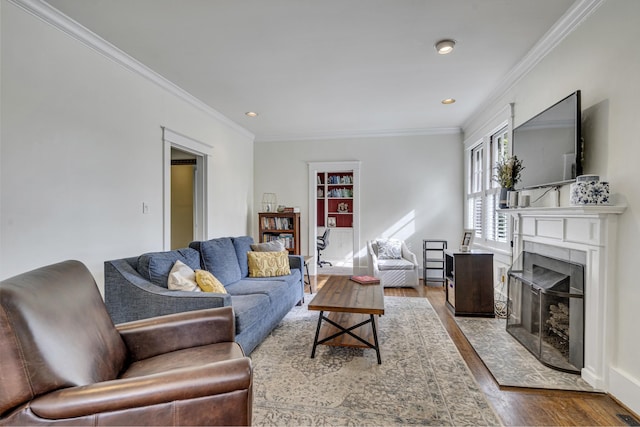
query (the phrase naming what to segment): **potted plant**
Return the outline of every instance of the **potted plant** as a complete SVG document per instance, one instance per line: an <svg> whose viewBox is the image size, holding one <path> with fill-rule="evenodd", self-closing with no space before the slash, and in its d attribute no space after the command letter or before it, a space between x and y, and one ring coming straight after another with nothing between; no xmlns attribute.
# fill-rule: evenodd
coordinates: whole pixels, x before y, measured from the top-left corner
<svg viewBox="0 0 640 427"><path fill-rule="evenodd" d="M497 162L495 167L496 173L494 180L500 184L501 188L500 192L499 207L502 208L507 208L507 192L515 190L515 185L520 181L521 173L524 168L521 160L514 156L502 159Z"/></svg>

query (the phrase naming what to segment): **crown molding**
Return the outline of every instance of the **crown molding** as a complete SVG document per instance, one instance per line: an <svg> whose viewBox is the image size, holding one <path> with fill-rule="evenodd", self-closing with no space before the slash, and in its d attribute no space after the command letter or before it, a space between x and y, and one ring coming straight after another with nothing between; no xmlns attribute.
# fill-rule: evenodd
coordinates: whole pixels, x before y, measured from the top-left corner
<svg viewBox="0 0 640 427"><path fill-rule="evenodd" d="M524 77L562 41L603 4L607 0L577 0L567 11L542 37L516 66L512 68L502 80L501 84L496 87L488 97L462 125L462 129L468 129L481 112L488 109L497 102L506 93L510 90Z"/></svg>
<svg viewBox="0 0 640 427"><path fill-rule="evenodd" d="M285 134L267 134L263 136L257 136L255 142L278 142L301 141L340 139L360 138L381 137L416 136L434 135L455 134L462 134L462 129L458 127L451 127L449 128L435 128L413 129L372 130L361 130L334 132L316 132L300 134L287 133Z"/></svg>
<svg viewBox="0 0 640 427"><path fill-rule="evenodd" d="M58 29L105 57L133 72L145 78L171 94L213 117L242 135L251 139L256 139L254 134L230 119L178 86L127 54L77 22L42 0L8 0L9 2Z"/></svg>

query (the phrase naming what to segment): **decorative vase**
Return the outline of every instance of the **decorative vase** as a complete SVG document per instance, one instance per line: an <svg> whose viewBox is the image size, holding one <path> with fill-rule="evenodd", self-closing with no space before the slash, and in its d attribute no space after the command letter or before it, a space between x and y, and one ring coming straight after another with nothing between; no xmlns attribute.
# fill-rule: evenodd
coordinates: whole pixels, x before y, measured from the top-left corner
<svg viewBox="0 0 640 427"><path fill-rule="evenodd" d="M508 207L508 192L513 190L506 188L502 187L500 188L499 199L499 207L500 209L504 209Z"/></svg>

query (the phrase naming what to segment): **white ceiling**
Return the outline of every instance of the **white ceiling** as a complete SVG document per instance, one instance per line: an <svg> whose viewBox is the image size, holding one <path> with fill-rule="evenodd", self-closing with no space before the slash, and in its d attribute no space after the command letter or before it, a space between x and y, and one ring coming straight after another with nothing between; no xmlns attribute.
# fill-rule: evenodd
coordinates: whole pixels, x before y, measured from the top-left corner
<svg viewBox="0 0 640 427"><path fill-rule="evenodd" d="M575 0L47 0L48 3L255 135L257 140L279 140L352 135L401 134L439 132L461 127L497 90L572 5ZM457 40L456 49L450 55L438 55L433 46L442 37ZM452 105L442 105L440 100L451 97L458 101ZM257 119L244 116L247 111L259 112Z"/></svg>

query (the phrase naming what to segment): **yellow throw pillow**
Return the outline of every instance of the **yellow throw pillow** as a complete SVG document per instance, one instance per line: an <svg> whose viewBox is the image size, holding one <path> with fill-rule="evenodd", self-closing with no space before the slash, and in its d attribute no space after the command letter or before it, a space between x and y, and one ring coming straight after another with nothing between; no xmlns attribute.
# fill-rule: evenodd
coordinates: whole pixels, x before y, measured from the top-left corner
<svg viewBox="0 0 640 427"><path fill-rule="evenodd" d="M213 274L208 271L199 269L195 271L195 279L198 286L205 292L222 293L226 294L227 292L223 285Z"/></svg>
<svg viewBox="0 0 640 427"><path fill-rule="evenodd" d="M291 274L288 256L288 250L277 252L255 252L253 251L247 252L249 272L249 277L269 277L282 276Z"/></svg>

